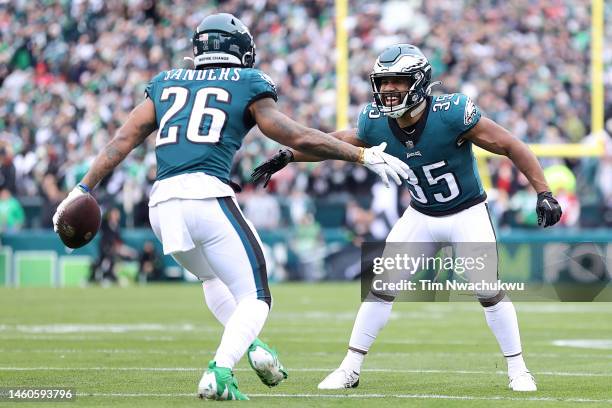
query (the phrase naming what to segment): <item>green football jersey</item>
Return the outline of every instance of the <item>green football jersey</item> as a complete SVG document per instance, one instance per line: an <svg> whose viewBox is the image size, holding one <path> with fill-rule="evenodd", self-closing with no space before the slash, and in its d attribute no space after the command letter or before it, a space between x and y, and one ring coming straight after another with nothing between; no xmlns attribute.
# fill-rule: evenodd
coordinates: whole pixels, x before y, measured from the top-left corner
<svg viewBox="0 0 612 408"><path fill-rule="evenodd" d="M158 129L156 140L157 180L163 179L186 173L202 172L228 182L233 158L248 131L256 124L247 107L255 101L268 97L277 100L275 85L269 76L256 69L250 68L210 68L208 69L177 69L161 72L153 78L146 88L146 95L154 102Z"/></svg>
<svg viewBox="0 0 612 408"><path fill-rule="evenodd" d="M404 161L410 168L408 184L412 197L411 206L426 215L439 216L455 213L484 201L486 197L478 172L470 141L463 139L462 135L478 123L481 116L479 108L465 95L458 93L429 97L424 114L414 128L409 132L399 127L396 121L381 114L373 103L368 105L360 112L357 136L371 147L387 141L386 152Z"/></svg>

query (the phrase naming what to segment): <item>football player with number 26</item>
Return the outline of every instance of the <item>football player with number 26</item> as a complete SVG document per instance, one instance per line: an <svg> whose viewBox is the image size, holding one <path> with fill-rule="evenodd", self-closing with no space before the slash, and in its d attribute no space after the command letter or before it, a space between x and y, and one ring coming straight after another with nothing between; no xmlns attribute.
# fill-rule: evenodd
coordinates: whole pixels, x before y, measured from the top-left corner
<svg viewBox="0 0 612 408"><path fill-rule="evenodd" d="M264 384L274 386L281 382L287 375L275 351L257 338L267 318L272 302L261 243L256 231L239 209L229 178L232 161L248 131L256 125L267 136L281 143L320 157L356 162L375 172L387 183L390 176L398 185L407 175L408 165L384 152L384 145L369 148L357 147L314 129L298 124L276 108L277 93L274 81L255 67L255 43L247 27L233 15L222 13L206 16L192 35L194 69L177 68L159 73L147 84L144 101L134 108L123 125L94 161L84 178L60 204L54 217L55 223L70 202L90 191L125 158L128 153L155 131L156 143L157 175L149 200L150 221L154 232L163 245L164 254L172 255L178 263L202 281L207 305L225 329L218 348L198 386L198 393L201 398L224 400L248 398L240 392L232 370L241 357L248 351L249 362Z"/></svg>

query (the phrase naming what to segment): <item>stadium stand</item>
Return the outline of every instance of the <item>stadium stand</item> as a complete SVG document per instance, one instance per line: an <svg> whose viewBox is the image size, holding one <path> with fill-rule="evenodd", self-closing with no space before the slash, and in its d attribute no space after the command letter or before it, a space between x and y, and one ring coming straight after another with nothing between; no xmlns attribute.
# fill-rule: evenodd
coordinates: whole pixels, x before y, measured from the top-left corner
<svg viewBox="0 0 612 408"><path fill-rule="evenodd" d="M48 1L43 8L32 1L0 2L0 189L8 191L0 196L0 232L13 232L22 228L50 228L53 211L69 189L81 178L90 162L143 95L145 84L158 72L174 66L190 66L183 58L192 54L189 39L196 24L208 13L241 10L240 19L252 29L257 45L257 65L278 83L281 109L302 122L329 132L335 128L335 53L334 2L328 0L287 2L237 0L202 3L183 1ZM590 1L465 1L411 2L354 0L349 3L350 118L353 123L361 107L372 98L368 76L378 51L393 42L406 41L420 46L433 63L434 78L443 81L440 92L463 92L473 97L486 114L529 143L590 143L591 134L589 89ZM337 235L332 228L348 229L363 237L377 237L410 200L405 192L380 193L389 200L371 200L375 176L344 162L291 165L276 176L265 193L247 184L252 168L280 148L253 129L236 159L232 178L246 187L238 199L259 229L292 228L307 233L322 227L322 236ZM561 224L567 227L612 226L612 162L609 136L606 158L542 159L549 175L557 180L556 192L566 210ZM119 204L128 227L147 227L147 196L155 176L154 137L150 139L97 189L97 197L106 209ZM492 181L489 196L495 220L500 227L534 227L535 194L527 188L524 178L502 159L488 160ZM605 78L609 89L612 84L612 52L605 52ZM608 133L612 127L612 93L608 92L605 102ZM276 214L273 218L261 217L261 212ZM13 222L24 213L25 222Z"/></svg>

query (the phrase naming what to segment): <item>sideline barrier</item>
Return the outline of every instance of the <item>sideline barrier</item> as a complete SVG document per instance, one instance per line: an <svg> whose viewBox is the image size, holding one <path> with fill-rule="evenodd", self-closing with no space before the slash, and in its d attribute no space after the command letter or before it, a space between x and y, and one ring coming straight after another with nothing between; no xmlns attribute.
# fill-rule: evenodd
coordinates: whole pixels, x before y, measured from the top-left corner
<svg viewBox="0 0 612 408"><path fill-rule="evenodd" d="M97 257L98 247L97 238L87 246L69 253L52 230L25 230L18 233L2 234L0 252L0 286L31 287L43 286L64 287L75 287L84 286L89 278L91 261ZM595 242L608 243L605 259L612 257L612 230L606 229L575 230L558 228L549 230L503 230L498 232L498 240L500 244L500 253L509 256L502 256L501 264L507 272L503 278L509 281L518 281L536 277L530 266L535 258L533 251L540 244ZM266 257L271 256L269 272L271 280L282 280L287 277L274 275L274 269L286 270L291 263L295 264L295 254L291 252L292 231L288 229L278 229L273 231L261 231L260 234L267 253ZM134 229L124 231L123 236L126 244L136 249L141 249L145 241L152 241L161 255L161 246L150 229ZM344 249L350 243L351 235L345 228L327 228L320 231L329 249L332 243ZM182 270L170 256L163 256L166 279L189 281L191 277ZM116 274L124 281L135 281L138 273L138 263L134 261L117 262ZM335 277L343 280L342 274ZM327 275L327 279L333 279L332 275ZM325 265L331 267L337 264Z"/></svg>

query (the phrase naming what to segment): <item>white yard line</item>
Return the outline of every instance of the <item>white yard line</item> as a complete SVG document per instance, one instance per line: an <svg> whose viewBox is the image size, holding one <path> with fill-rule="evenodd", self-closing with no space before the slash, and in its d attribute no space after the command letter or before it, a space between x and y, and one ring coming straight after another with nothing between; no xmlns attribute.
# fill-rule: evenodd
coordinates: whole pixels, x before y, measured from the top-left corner
<svg viewBox="0 0 612 408"><path fill-rule="evenodd" d="M61 341L81 341L85 342L92 341L98 342L103 339L114 338L119 337L126 340L161 341L165 342L172 341L177 341L184 338L191 338L197 333L178 333L181 337L154 334L153 332L127 332L123 333L101 332L94 336L74 333L6 333L0 334L0 340L25 340L40 341L44 340ZM479 339L475 339L471 341L453 340L385 339L378 339L376 344L419 345L437 345L478 346ZM278 335L271 336L275 343L285 342L288 343L297 343L330 344L346 343L347 339L342 336L334 339L314 338L306 340L298 336L284 336L281 334L289 334L285 331ZM536 341L530 341L530 344L545 345L551 345L550 341ZM488 338L481 340L495 346L494 340ZM272 332L266 329L267 334Z"/></svg>
<svg viewBox="0 0 612 408"><path fill-rule="evenodd" d="M54 324L41 324L23 325L25 324L12 325L0 324L0 333L17 334L22 333L32 335L46 334L47 335L86 334L90 333L105 334L126 334L148 332L166 332L187 333L193 332L202 333L222 333L222 326L214 323L205 325L196 325L189 323L170 325L159 323L116 324L112 323L106 324L76 324L56 323ZM322 328L307 328L296 325L283 325L283 327L272 327L266 328L266 332L271 333L319 333L323 332L336 333L347 332L347 329L333 326Z"/></svg>
<svg viewBox="0 0 612 408"><path fill-rule="evenodd" d="M91 341L98 342L105 339L100 336L107 334L115 335L115 333L101 333L97 336L72 335L58 334L44 334L46 335L33 334L0 335L0 340L21 340L44 341L48 340L55 341ZM161 341L165 342L174 341L172 342L179 340L175 337L169 336L156 336L148 334L139 333L134 335L136 333L121 333L121 339L132 340L140 340L148 342L154 342Z"/></svg>
<svg viewBox="0 0 612 408"><path fill-rule="evenodd" d="M0 349L0 353L15 353L68 354L85 354L89 353L112 354L122 354L143 355L147 354L164 355L192 355L196 354L207 355L214 354L216 350L210 349L211 350L200 349L192 351L168 349L88 349L84 348L82 349L8 349Z"/></svg>
<svg viewBox="0 0 612 408"><path fill-rule="evenodd" d="M146 335L137 332L119 333L101 332L97 336L75 335L72 333L28 333L0 334L0 340L45 340L90 341L100 341L102 336L106 335L115 336L120 335L122 339L134 340L135 339L142 339L146 341L174 341L179 339L177 337L167 336L157 336L148 331ZM469 345L473 346L477 343L473 341L449 340L410 340L378 340L376 344L400 344L423 345ZM321 344L336 343L346 343L346 338L342 337L335 339L323 339L319 338L304 340L303 338L294 336L288 337L275 335L273 339L277 342L304 343L304 342ZM547 342L531 342L531 344L550 344ZM195 333L186 334L184 331L183 336L187 335L191 336ZM282 334L288 334L285 330Z"/></svg>
<svg viewBox="0 0 612 408"><path fill-rule="evenodd" d="M249 397L256 398L312 398L335 399L380 399L385 398L408 399L431 399L454 400L470 400L505 401L520 401L580 403L612 403L612 399L567 398L541 397L528 397L484 396L449 395L437 394L362 394L358 393L344 394L281 394L271 393L269 394L248 394ZM196 398L195 393L87 393L78 393L76 397L179 397Z"/></svg>
<svg viewBox="0 0 612 408"><path fill-rule="evenodd" d="M165 349L136 349L132 348L118 349L81 348L77 349L29 348L22 349L4 348L0 348L0 353L23 353L76 354L96 353L109 354L156 354L165 355L169 354L176 355L192 355L196 354L207 355L215 352L214 349L183 350ZM530 352L527 357L534 358L578 358L582 359L587 358L612 359L612 354L582 353L546 353ZM398 356L418 356L439 357L443 358L456 356L459 353L430 351L423 350L416 352L377 352L368 358L371 359L379 357ZM289 356L334 356L341 357L345 355L345 351L331 352L320 351L306 352L292 351ZM495 358L503 358L499 352L461 352L462 356L486 357Z"/></svg>
<svg viewBox="0 0 612 408"><path fill-rule="evenodd" d="M126 371L167 372L202 371L205 367L52 367L40 366L38 367L0 367L0 371L103 371ZM506 371L462 370L420 369L403 369L381 368L371 368L361 370L365 372L392 373L435 374L458 374L489 375L493 374L502 375L507 375ZM550 371L534 372L535 375L553 376L574 377L612 377L612 373L565 372ZM333 368L289 368L289 371L300 372L329 372ZM251 369L243 368L236 368L235 371L251 371Z"/></svg>
<svg viewBox="0 0 612 408"><path fill-rule="evenodd" d="M207 325L195 325L190 323L168 324L157 323L117 324L80 324L53 323L49 324L15 325L0 324L0 339L9 340L53 340L57 339L79 341L99 340L101 335L138 337L144 341L174 341L176 337L168 336L169 333L180 335L190 335L194 333L220 333L220 327L214 327ZM551 344L557 347L566 347L607 350L612 349L612 340L606 339L557 339L552 341L542 340L531 341L532 344ZM377 340L379 344L438 345L474 345L474 338L470 341L458 340L450 340L390 339ZM286 327L282 328L272 327L266 330L267 334L280 333L273 336L276 341L293 342L305 342L301 336L290 336L291 332L303 334L313 332L311 328ZM347 340L342 336L338 336L334 339L328 339L316 338L308 341L312 343L343 343ZM322 317L328 315L321 312L309 312L314 316ZM339 329L331 327L325 332L331 332ZM345 317L345 313L331 314L332 315ZM158 337L154 332L159 332L165 334ZM315 332L319 333L321 329L317 328Z"/></svg>
<svg viewBox="0 0 612 408"><path fill-rule="evenodd" d="M593 349L608 350L612 349L612 339L568 339L564 340L560 339L561 340L555 340L551 343L555 346L561 347L565 347Z"/></svg>

